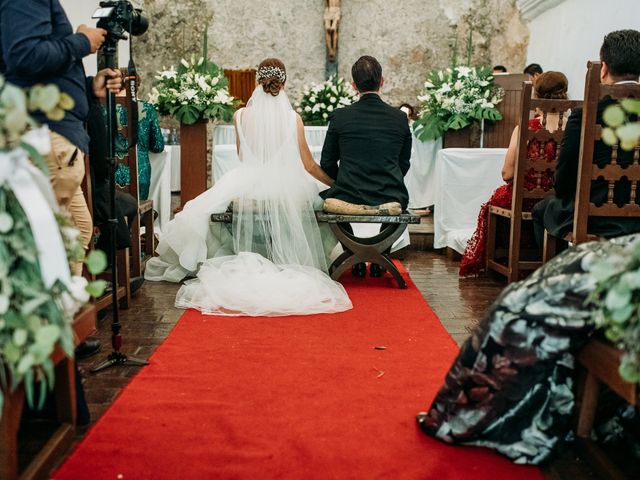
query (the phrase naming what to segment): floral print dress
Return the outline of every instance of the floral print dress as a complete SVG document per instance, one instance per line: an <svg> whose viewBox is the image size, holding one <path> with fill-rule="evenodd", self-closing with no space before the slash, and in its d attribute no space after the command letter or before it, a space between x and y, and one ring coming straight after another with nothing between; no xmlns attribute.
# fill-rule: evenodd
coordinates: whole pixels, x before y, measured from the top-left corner
<svg viewBox="0 0 640 480"><path fill-rule="evenodd" d="M596 260L606 257L614 244L628 244L638 240L640 235L630 235L609 241L585 243L567 250L539 269L525 280L509 285L490 308L487 314L464 345L447 374L443 385L427 412L418 415L418 424L423 431L448 443L489 447L507 456L517 463L538 464L548 458L554 449L571 432L574 403L574 379L576 355L594 330L591 308L584 302L597 283L589 271Z"/></svg>

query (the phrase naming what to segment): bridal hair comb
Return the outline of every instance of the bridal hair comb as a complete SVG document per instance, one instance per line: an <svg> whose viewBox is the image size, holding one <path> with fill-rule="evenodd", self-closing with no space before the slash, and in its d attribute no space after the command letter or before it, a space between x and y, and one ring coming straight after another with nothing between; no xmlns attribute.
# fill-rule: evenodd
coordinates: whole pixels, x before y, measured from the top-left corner
<svg viewBox="0 0 640 480"><path fill-rule="evenodd" d="M281 82L285 82L286 78L285 72L280 68L276 66L265 66L259 68L256 75L258 82L260 82L269 78L275 78L281 81Z"/></svg>

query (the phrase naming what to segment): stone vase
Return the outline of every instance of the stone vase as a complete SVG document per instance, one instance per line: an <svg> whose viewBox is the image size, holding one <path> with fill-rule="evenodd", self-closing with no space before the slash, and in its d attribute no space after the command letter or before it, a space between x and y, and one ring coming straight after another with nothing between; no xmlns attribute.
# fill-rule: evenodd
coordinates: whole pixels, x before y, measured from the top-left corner
<svg viewBox="0 0 640 480"><path fill-rule="evenodd" d="M186 203L204 192L207 188L208 175L207 174L207 156L208 138L207 131L208 120L204 119L192 125L180 124L180 187L181 209Z"/></svg>

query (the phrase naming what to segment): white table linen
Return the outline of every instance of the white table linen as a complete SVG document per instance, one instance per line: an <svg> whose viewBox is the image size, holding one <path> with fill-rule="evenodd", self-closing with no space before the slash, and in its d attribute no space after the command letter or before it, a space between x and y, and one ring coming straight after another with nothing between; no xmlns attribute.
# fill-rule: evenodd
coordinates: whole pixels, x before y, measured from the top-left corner
<svg viewBox="0 0 640 480"><path fill-rule="evenodd" d="M435 197L435 172L436 158L438 151L442 149L442 138L429 141L421 141L412 135L412 147L410 168L406 175L404 180L409 194L409 202L408 207L416 209L427 207L434 205Z"/></svg>
<svg viewBox="0 0 640 480"><path fill-rule="evenodd" d="M162 229L167 225L171 217L172 166L172 150L171 146L167 146L162 153L150 153L151 174L149 198L153 200L153 208L158 212L158 216L154 222L154 233L160 237L162 233Z"/></svg>
<svg viewBox="0 0 640 480"><path fill-rule="evenodd" d="M170 158L170 172L171 192L179 192L181 187L180 157L180 145L165 145L165 151L169 150Z"/></svg>
<svg viewBox="0 0 640 480"><path fill-rule="evenodd" d="M442 248L449 247L462 254L476 227L478 214L481 206L488 200L496 188L504 183L501 176L501 171L507 149L501 148L471 149L465 148L440 149L436 158L435 175L434 248Z"/></svg>

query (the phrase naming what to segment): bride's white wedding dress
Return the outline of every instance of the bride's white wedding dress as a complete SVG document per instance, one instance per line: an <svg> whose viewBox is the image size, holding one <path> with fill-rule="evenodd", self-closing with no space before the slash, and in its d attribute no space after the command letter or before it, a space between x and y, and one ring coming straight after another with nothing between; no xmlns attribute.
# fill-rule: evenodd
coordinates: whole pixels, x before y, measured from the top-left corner
<svg viewBox="0 0 640 480"><path fill-rule="evenodd" d="M284 91L275 98L257 87L246 107L238 112L236 122L239 141L241 166L227 173L213 187L185 205L184 209L168 225L157 248L159 256L148 260L145 279L178 282L197 273L197 278L186 282L177 293L176 306L180 308L195 308L206 314L272 316L340 312L352 307L344 288L327 275L326 255L313 207L318 195L316 183L303 167L299 151L295 114ZM210 214L223 212L233 203L233 226L210 223Z"/></svg>

